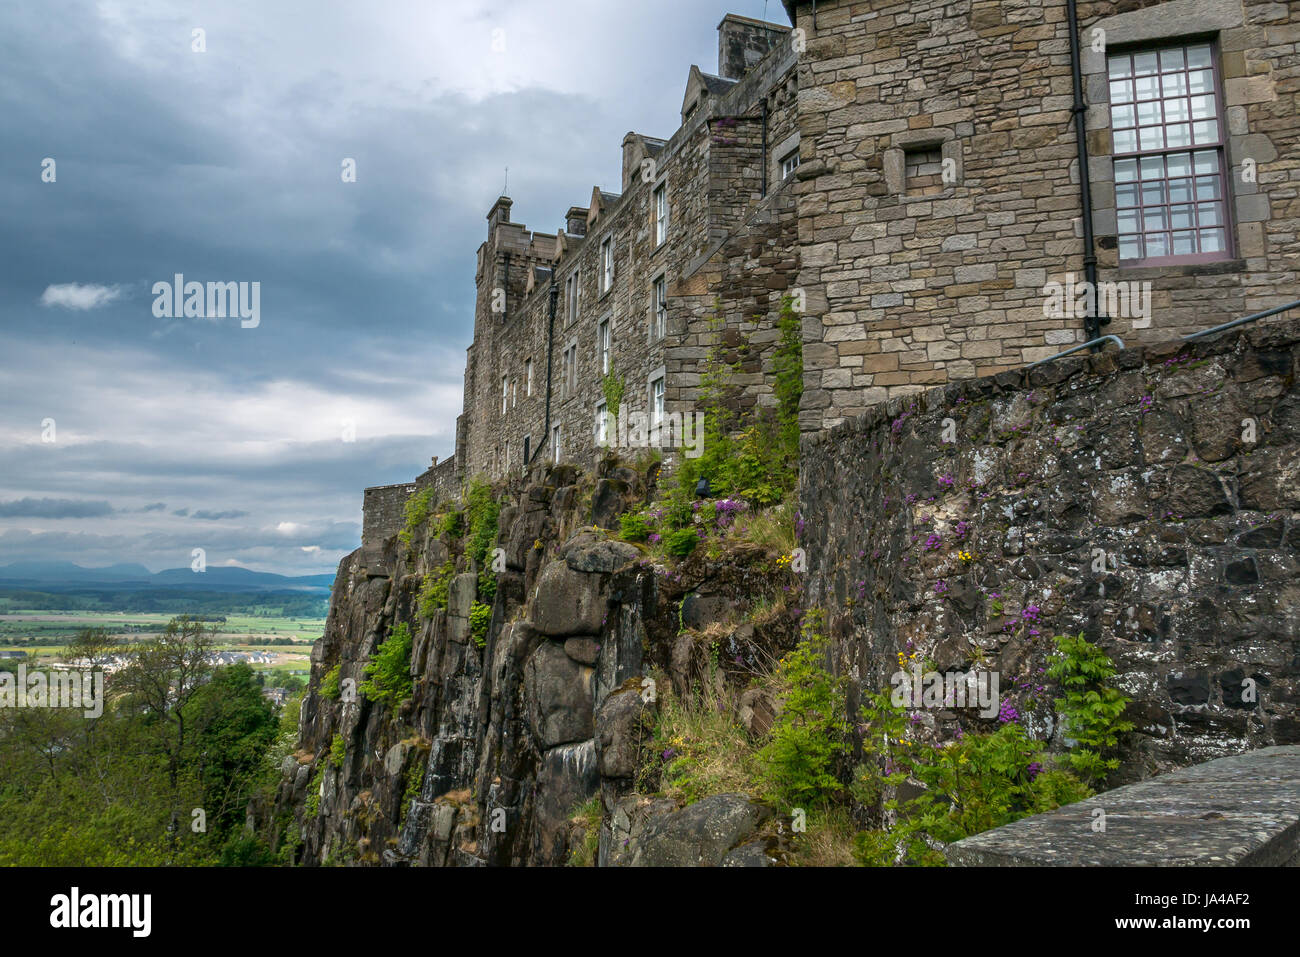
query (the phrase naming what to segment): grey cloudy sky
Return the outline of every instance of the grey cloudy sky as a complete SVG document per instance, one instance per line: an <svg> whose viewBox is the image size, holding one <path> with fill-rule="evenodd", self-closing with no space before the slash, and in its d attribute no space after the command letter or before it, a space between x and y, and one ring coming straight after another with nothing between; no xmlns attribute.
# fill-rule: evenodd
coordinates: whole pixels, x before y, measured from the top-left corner
<svg viewBox="0 0 1300 957"><path fill-rule="evenodd" d="M140 562L153 569L189 566L191 548L204 547L209 562L296 574L330 571L359 541L361 488L414 478L434 456L450 455L472 322L474 255L508 164L513 219L550 232L597 185L618 190L621 139L629 129L667 137L676 127L688 67L716 68L716 26L726 12L787 22L778 0L616 2L612 0L453 2L438 0L99 0L53 0L0 7L0 463L0 561ZM239 319L154 318L152 286L178 273L188 281L261 282L260 325L242 329ZM356 183L340 178L343 158L356 161ZM55 160L55 182L42 182L44 159ZM206 52L194 52L194 29L203 29ZM343 441L346 422L355 423L355 442Z"/></svg>

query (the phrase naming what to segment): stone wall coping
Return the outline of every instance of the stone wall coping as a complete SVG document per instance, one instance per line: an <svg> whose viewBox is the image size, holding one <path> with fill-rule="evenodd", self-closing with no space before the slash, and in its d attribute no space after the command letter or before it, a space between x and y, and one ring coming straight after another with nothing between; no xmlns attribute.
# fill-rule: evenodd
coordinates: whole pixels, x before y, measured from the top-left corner
<svg viewBox="0 0 1300 957"><path fill-rule="evenodd" d="M989 830L949 845L944 851L950 864L960 866L1282 866L1300 864L1300 746L1274 746L1216 759L1099 794L1086 800ZM1104 830L1094 827L1104 814Z"/></svg>

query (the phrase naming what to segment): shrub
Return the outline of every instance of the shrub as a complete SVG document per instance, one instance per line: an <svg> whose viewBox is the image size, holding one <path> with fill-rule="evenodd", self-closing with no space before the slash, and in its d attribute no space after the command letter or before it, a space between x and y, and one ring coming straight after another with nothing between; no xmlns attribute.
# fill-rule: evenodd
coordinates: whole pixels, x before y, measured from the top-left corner
<svg viewBox="0 0 1300 957"><path fill-rule="evenodd" d="M698 458L686 458L679 464L675 484L669 489L669 513L672 524L679 526L689 520L689 505L699 478L708 478L713 495L736 495L759 507L779 503L798 481L798 411L802 393L802 343L801 318L793 311L793 298L785 297L777 323L779 335L772 362L776 408L759 407L740 411L734 401L737 391L734 380L738 366L745 360L748 346L739 346L737 358L728 362L720 341L722 322L715 316L709 322L716 339L702 366L697 406L703 416L702 452Z"/></svg>
<svg viewBox="0 0 1300 957"><path fill-rule="evenodd" d="M699 536L694 528L686 527L669 533L664 540L664 548L670 554L682 559L692 553L699 543Z"/></svg>
<svg viewBox="0 0 1300 957"><path fill-rule="evenodd" d="M621 529L621 537L625 540L631 542L645 542L649 537L651 529L644 512L623 513L619 518Z"/></svg>
<svg viewBox="0 0 1300 957"><path fill-rule="evenodd" d="M476 601L471 605L470 616L471 634L475 644L481 648L485 647L492 610L490 605Z"/></svg>
<svg viewBox="0 0 1300 957"><path fill-rule="evenodd" d="M1004 724L994 733L966 734L940 748L908 739L908 720L902 709L894 707L887 692L870 697L861 714L866 725L863 741L864 762L857 768L852 792L859 803L898 814L893 829L869 831L855 838L855 858L867 865L890 865L900 856L903 863L940 866L946 862L931 841L950 842L1088 797L1092 791L1067 771L1043 769L1047 760L1040 742L1031 739L1023 727L1013 721ZM926 789L910 800L883 800L889 789L910 780Z"/></svg>
<svg viewBox="0 0 1300 957"><path fill-rule="evenodd" d="M330 762L333 767L337 769L341 768L346 756L346 744L344 739L341 734L336 733L332 739L330 751Z"/></svg>
<svg viewBox="0 0 1300 957"><path fill-rule="evenodd" d="M413 534L428 518L433 501L434 489L430 486L416 491L408 499L404 506L405 522L404 528L399 533L399 538L406 547L411 547Z"/></svg>
<svg viewBox="0 0 1300 957"><path fill-rule="evenodd" d="M326 673L321 682L320 689L320 694L324 697L336 700L340 697L341 692L340 687L340 680L341 664L337 664Z"/></svg>
<svg viewBox="0 0 1300 957"><path fill-rule="evenodd" d="M476 480L470 483L465 494L465 512L468 524L468 536L467 553L480 569L485 561L486 555L496 539L500 505L493 499L491 486L485 482Z"/></svg>
<svg viewBox="0 0 1300 957"><path fill-rule="evenodd" d="M782 692L783 706L773 726L771 741L760 752L774 798L790 807L808 808L824 803L843 787L834 773L836 764L849 749L849 732L843 682L829 673L823 665L829 643L821 633L822 615L811 610L807 615L800 644L779 662L774 678Z"/></svg>
<svg viewBox="0 0 1300 957"><path fill-rule="evenodd" d="M1070 767L1091 784L1102 783L1110 771L1118 767L1118 759L1111 756L1122 733L1132 730L1134 724L1121 719L1130 699L1108 684L1116 672L1113 664L1104 652L1080 634L1076 637L1056 636L1057 650L1049 664L1048 675L1061 683L1064 696L1054 701L1064 718L1063 734L1077 743L1066 757Z"/></svg>
<svg viewBox="0 0 1300 957"><path fill-rule="evenodd" d="M413 683L410 673L410 658L413 641L409 628L404 622L397 625L374 653L365 667L366 680L360 685L359 690L368 700L385 703L394 709L413 694Z"/></svg>
<svg viewBox="0 0 1300 957"><path fill-rule="evenodd" d="M453 538L459 538L463 533L463 514L458 510L453 509L447 512L443 517L439 530L441 534Z"/></svg>
<svg viewBox="0 0 1300 957"><path fill-rule="evenodd" d="M425 575L420 594L419 605L419 614L427 620L432 618L436 610L445 609L448 603L450 582L455 573L455 563L449 560L435 571Z"/></svg>

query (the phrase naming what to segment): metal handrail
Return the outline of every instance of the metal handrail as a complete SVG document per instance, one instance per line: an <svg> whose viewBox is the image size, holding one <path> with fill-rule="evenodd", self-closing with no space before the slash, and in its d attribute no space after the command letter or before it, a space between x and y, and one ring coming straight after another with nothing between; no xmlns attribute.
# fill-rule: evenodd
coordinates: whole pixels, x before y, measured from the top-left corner
<svg viewBox="0 0 1300 957"><path fill-rule="evenodd" d="M1286 304L1196 332L1182 337L1186 341L1192 340L1209 335L1296 308L1300 306L1300 299Z"/></svg>
<svg viewBox="0 0 1300 957"><path fill-rule="evenodd" d="M1115 335L1105 335L1092 340L1052 356L1030 364L1027 368L1032 368L1098 345L1107 341L1112 341L1117 345L1118 349L1123 350L1125 346L1121 338Z"/></svg>

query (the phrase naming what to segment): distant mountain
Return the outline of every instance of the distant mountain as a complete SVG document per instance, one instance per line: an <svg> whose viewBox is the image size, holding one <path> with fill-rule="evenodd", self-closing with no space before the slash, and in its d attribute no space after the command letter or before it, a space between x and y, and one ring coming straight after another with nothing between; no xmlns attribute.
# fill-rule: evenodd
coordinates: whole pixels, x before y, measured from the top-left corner
<svg viewBox="0 0 1300 957"><path fill-rule="evenodd" d="M163 570L152 577L153 582L158 584L179 583L190 585L205 581L212 584L278 586L286 587L301 586L320 586L329 587L333 582L334 576L330 574L290 577L272 573L259 572L237 566L208 566L205 572L197 573L189 568L178 568Z"/></svg>
<svg viewBox="0 0 1300 957"><path fill-rule="evenodd" d="M65 561L31 561L14 563L0 567L0 578L50 582L148 581L153 574L142 564L121 563L103 567L87 568Z"/></svg>
<svg viewBox="0 0 1300 957"><path fill-rule="evenodd" d="M331 588L334 577L331 573L294 577L255 571L237 566L209 566L205 572L197 573L188 568L168 569L154 574L141 564L121 563L103 567L87 568L65 561L28 561L0 566L0 582L8 584L41 585L69 585L99 583L162 587L231 587L243 589L303 589L314 590Z"/></svg>

